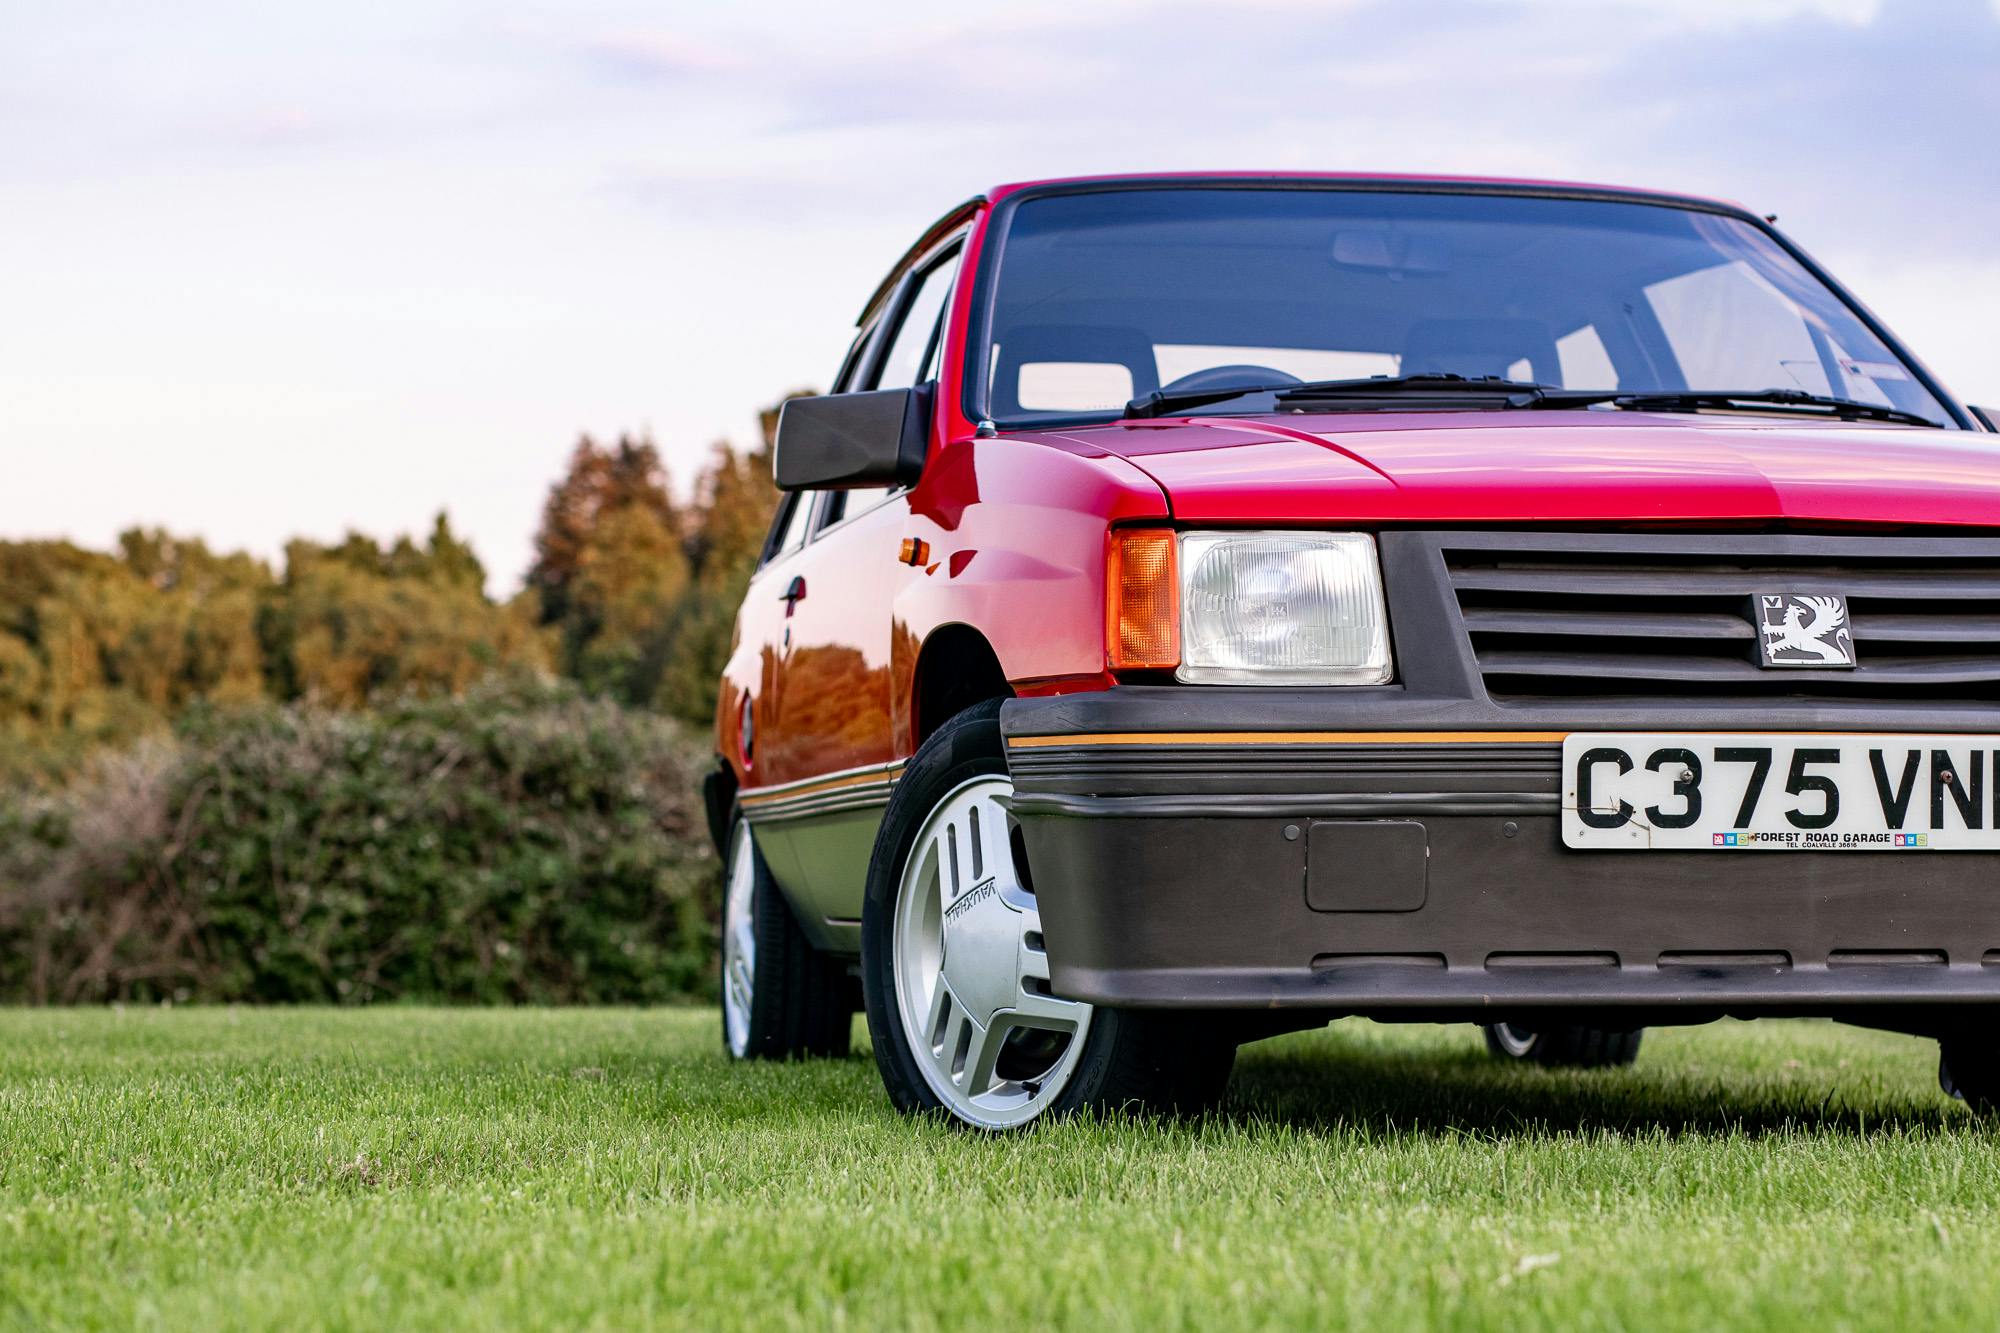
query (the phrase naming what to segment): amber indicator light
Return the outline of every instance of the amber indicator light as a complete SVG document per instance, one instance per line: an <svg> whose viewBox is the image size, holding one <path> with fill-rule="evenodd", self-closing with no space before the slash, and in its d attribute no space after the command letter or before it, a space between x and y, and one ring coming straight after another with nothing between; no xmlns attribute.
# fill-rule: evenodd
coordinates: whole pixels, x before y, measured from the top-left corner
<svg viewBox="0 0 2000 1333"><path fill-rule="evenodd" d="M1106 635L1108 660L1113 671L1170 670L1180 663L1179 595L1175 535L1171 529L1153 528L1113 529L1108 550Z"/></svg>

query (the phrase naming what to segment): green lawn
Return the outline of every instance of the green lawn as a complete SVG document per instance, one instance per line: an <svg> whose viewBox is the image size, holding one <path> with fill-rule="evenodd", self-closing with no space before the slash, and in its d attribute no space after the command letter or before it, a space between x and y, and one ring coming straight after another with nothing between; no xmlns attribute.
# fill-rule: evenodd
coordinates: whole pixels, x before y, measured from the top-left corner
<svg viewBox="0 0 2000 1333"><path fill-rule="evenodd" d="M2000 1316L2000 1131L1980 1127L1935 1091L1934 1046L1818 1024L1733 1025L1651 1034L1636 1069L1603 1076L1496 1067L1470 1030L1348 1024L1247 1049L1225 1115L1202 1124L1073 1123L1006 1140L966 1136L889 1114L870 1061L732 1069L718 1055L712 1011L0 1011L0 1324L221 1329L319 1324L358 1328L673 1325L1168 1328L1325 1325L1711 1329L1721 1322L1804 1328L1991 1327Z"/></svg>

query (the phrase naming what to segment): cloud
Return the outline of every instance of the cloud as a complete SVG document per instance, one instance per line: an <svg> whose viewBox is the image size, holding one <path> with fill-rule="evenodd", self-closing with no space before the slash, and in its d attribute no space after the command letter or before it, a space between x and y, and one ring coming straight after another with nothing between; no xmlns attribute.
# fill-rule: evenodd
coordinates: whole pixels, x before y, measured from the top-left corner
<svg viewBox="0 0 2000 1333"><path fill-rule="evenodd" d="M203 120L182 132L180 137L187 142L206 142L255 149L290 149L328 144L341 138L346 128L337 119L298 105L282 104L254 104Z"/></svg>
<svg viewBox="0 0 2000 1333"><path fill-rule="evenodd" d="M1094 10L1013 12L1003 23L976 16L920 28L859 24L853 33L770 37L752 80L704 93L733 99L739 128L731 154L754 179L791 166L813 145L817 174L867 180L878 193L930 192L931 200L1008 175L1175 166L1401 169L1577 176L1727 195L1812 219L1815 231L1844 245L1861 240L1983 254L2000 222L2000 155L1988 133L2000 120L2000 25L1988 0L1701 0L1670 6L1625 2L1449 0L1414 10L1398 0L1361 0L1336 7L1266 4L1250 8L1179 2L1123 6L1108 17ZM656 199L671 190L675 165L639 161ZM714 177L728 168L709 162L701 171L713 206L727 205ZM763 208L766 189L743 189L746 205Z"/></svg>
<svg viewBox="0 0 2000 1333"><path fill-rule="evenodd" d="M1722 30L1774 23L1804 17L1861 25L1873 22L1883 9L1885 0L1526 0L1532 4L1574 10L1613 8L1663 18L1676 26L1687 29ZM1491 0L1497 4L1516 6L1523 0Z"/></svg>
<svg viewBox="0 0 2000 1333"><path fill-rule="evenodd" d="M1665 77L1633 59L1625 71L1642 97L1660 112L1661 140L1649 153L1677 175L1705 172L1726 177L1747 202L1774 208L1836 244L1882 246L1984 259L2000 226L2000 150L1990 131L2000 120L2000 22L1980 0L1911 0L1885 6L1875 22L1859 27L1801 18L1760 30L1754 39L1713 45L1682 39L1652 53Z"/></svg>
<svg viewBox="0 0 2000 1333"><path fill-rule="evenodd" d="M743 71L748 62L738 53L683 33L647 30L628 30L589 36L579 43L580 54L595 68L620 79L648 82L682 83L689 80Z"/></svg>

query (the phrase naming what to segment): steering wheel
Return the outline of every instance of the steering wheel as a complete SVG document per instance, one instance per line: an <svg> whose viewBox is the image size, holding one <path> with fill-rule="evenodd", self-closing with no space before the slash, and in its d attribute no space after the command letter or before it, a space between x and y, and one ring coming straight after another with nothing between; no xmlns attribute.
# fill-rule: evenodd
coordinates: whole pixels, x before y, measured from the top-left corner
<svg viewBox="0 0 2000 1333"><path fill-rule="evenodd" d="M1162 393L1172 393L1241 387L1289 386L1302 383L1299 377L1273 368L1251 364L1233 364L1205 368L1180 377L1160 388Z"/></svg>

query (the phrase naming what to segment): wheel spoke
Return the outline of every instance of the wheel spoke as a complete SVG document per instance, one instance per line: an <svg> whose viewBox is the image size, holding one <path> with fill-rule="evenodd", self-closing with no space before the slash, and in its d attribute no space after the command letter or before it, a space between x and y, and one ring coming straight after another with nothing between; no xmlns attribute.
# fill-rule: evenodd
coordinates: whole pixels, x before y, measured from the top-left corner
<svg viewBox="0 0 2000 1333"><path fill-rule="evenodd" d="M1047 955L1041 944L1039 913L1030 909L1021 913L1021 934L1017 965L1019 981L1013 1007L1023 1026L1061 1030L1073 1030L1081 1021L1085 1007L1076 1002L1057 998L1048 992L1049 970Z"/></svg>
<svg viewBox="0 0 2000 1333"><path fill-rule="evenodd" d="M1023 980L1036 980L1046 983L1049 979L1049 967L1038 912L1031 909L1020 913L1020 940L1017 968Z"/></svg>
<svg viewBox="0 0 2000 1333"><path fill-rule="evenodd" d="M1079 1025L1087 1007L1076 1001L1062 999L1024 987L1016 998L1014 1013L1020 1025L1059 1031L1071 1030Z"/></svg>
<svg viewBox="0 0 2000 1333"><path fill-rule="evenodd" d="M991 1024L983 1026L968 1019L965 1024L971 1030L962 1063L962 1071L957 1080L968 1095L976 1096L987 1091L992 1082L994 1070L1011 1026L1003 1021L1005 1016L1000 1014Z"/></svg>
<svg viewBox="0 0 2000 1333"><path fill-rule="evenodd" d="M970 860L968 882L975 883L985 877L986 850L984 846L984 826L992 821L982 821L979 806L974 804L968 808L966 817L967 849Z"/></svg>
<svg viewBox="0 0 2000 1333"><path fill-rule="evenodd" d="M957 890L952 875L948 842L949 826L940 830L932 845L931 862L935 868L936 882L936 891L941 909L948 908L956 895Z"/></svg>
<svg viewBox="0 0 2000 1333"><path fill-rule="evenodd" d="M947 1041L954 1017L963 1015L962 1006L958 1005L947 982L941 975L937 978L923 1029L925 1044L934 1055L942 1053L948 1060L949 1054Z"/></svg>

